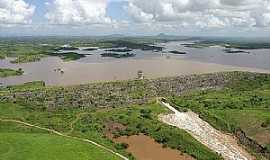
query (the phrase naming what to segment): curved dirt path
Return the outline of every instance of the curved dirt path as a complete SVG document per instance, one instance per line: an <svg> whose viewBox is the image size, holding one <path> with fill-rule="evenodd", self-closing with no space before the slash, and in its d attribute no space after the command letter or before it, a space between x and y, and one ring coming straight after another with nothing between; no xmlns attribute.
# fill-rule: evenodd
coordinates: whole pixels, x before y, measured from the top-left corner
<svg viewBox="0 0 270 160"><path fill-rule="evenodd" d="M9 119L1 119L0 117L0 121L5 122L9 122L16 123L27 126L40 129L46 131L53 133L56 135L64 137L69 138L75 139L80 141L89 143L94 145L98 147L115 155L119 157L124 160L129 160L128 158L108 148L95 142L88 139L87 139L76 137L66 135L55 130L42 127L28 123L22 121Z"/></svg>
<svg viewBox="0 0 270 160"><path fill-rule="evenodd" d="M184 130L191 134L192 136L200 142L205 145L210 149L218 153L226 160L253 160L254 158L241 147L237 144L237 141L233 136L227 135L217 130L210 125L206 122L199 118L199 116L193 112L189 111L184 113L180 112L167 103L161 102L162 106L163 105L173 112L175 113L173 114L165 115L161 115L160 118L161 121L172 126L174 126Z"/></svg>

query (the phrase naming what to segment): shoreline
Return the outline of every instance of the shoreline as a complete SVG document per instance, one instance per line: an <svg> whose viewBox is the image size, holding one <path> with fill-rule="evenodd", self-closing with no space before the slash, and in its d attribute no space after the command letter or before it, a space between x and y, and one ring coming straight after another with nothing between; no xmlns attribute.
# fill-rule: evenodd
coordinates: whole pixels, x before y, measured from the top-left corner
<svg viewBox="0 0 270 160"><path fill-rule="evenodd" d="M240 71L247 72L266 73L270 73L270 70L260 69L256 68L242 67L203 62L182 58L184 59L167 59L164 57L156 57L158 58L136 60L132 59L124 60L112 61L101 63L89 63L73 62L63 63L56 61L55 65L49 66L40 70L35 68L40 65L44 67L46 64L46 60L45 62L26 64L23 67L25 74L21 76L13 77L1 78L0 81L4 85L11 85L22 84L27 82L36 81L45 81L47 86L64 86L85 84L103 82L118 81L133 80L137 78L137 71L142 70L147 80L148 79L152 79L168 77L172 77L184 75L201 74L223 72ZM57 66L62 68L66 72L63 74L55 73L52 69ZM34 68L32 71L28 71L30 67Z"/></svg>

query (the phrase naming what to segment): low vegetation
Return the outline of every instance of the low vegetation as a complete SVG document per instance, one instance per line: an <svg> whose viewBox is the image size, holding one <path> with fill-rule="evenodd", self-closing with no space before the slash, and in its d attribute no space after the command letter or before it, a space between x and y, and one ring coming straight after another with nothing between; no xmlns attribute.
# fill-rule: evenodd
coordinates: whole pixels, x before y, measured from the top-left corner
<svg viewBox="0 0 270 160"><path fill-rule="evenodd" d="M15 60L9 61L12 63L24 63L35 62L40 61L42 57L46 57L43 55L19 55Z"/></svg>
<svg viewBox="0 0 270 160"><path fill-rule="evenodd" d="M176 54L183 55L187 54L187 52L175 51L171 51L168 53Z"/></svg>
<svg viewBox="0 0 270 160"><path fill-rule="evenodd" d="M1 88L0 87L0 91L19 91L33 89L39 89L45 87L45 82L41 81L35 81L31 82L28 82L21 85L16 85L8 86Z"/></svg>
<svg viewBox="0 0 270 160"><path fill-rule="evenodd" d="M239 53L244 53L248 54L251 52L240 50L236 50L228 49L224 49L224 52L229 53L236 53L234 54Z"/></svg>
<svg viewBox="0 0 270 160"><path fill-rule="evenodd" d="M118 49L109 49L104 51L111 52L130 52L133 50L131 49L125 48L121 49L122 48Z"/></svg>
<svg viewBox="0 0 270 160"><path fill-rule="evenodd" d="M51 53L48 55L52 56L56 56L60 57L63 61L72 61L80 59L86 57L86 55L79 54L75 52L71 52L59 53L53 52L55 53Z"/></svg>
<svg viewBox="0 0 270 160"><path fill-rule="evenodd" d="M234 39L220 38L206 38L202 40L193 44L182 44L186 47L197 48L204 48L214 46L220 46L224 47L228 49L235 49L244 50L263 49L269 49L270 47L269 39L264 39L260 40L256 39L248 39L250 38L244 39L239 38Z"/></svg>
<svg viewBox="0 0 270 160"><path fill-rule="evenodd" d="M0 78L2 78L12 76L18 76L23 74L24 72L21 68L17 70L12 69L8 69L0 68Z"/></svg>
<svg viewBox="0 0 270 160"><path fill-rule="evenodd" d="M121 58L125 58L132 57L136 56L136 54L130 53L121 54L117 53L105 53L101 54L102 57L106 57Z"/></svg>

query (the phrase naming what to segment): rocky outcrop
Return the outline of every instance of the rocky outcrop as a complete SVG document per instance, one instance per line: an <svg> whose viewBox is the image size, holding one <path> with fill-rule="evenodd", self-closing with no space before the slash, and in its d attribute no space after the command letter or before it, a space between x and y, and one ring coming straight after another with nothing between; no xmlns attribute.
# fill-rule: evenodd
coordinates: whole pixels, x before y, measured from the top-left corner
<svg viewBox="0 0 270 160"><path fill-rule="evenodd" d="M265 147L262 146L252 139L246 136L245 132L240 129L236 129L238 130L235 132L236 137L237 137L239 142L243 145L253 150L255 153L260 154L268 159L270 159L270 154Z"/></svg>
<svg viewBox="0 0 270 160"><path fill-rule="evenodd" d="M14 90L4 91L0 92L0 102L20 102L31 105L51 108L66 107L94 107L120 106L134 104L142 104L148 102L148 100L157 97L179 96L184 92L191 90L198 89L220 88L229 83L242 79L250 79L248 80L256 79L256 76L262 76L262 74L258 74L241 72L229 72L227 73L219 73L196 75L173 77L154 79L123 81L115 82L99 83L66 87L49 87L33 89L34 88L12 91Z"/></svg>

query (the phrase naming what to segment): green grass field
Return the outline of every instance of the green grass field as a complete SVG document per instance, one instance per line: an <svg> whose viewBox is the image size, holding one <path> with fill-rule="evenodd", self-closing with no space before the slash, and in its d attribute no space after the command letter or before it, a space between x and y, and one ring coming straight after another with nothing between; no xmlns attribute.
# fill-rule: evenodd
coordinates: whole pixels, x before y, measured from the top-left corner
<svg viewBox="0 0 270 160"><path fill-rule="evenodd" d="M3 160L61 160L119 160L121 159L91 144L86 143L75 140L70 139L52 135L48 134L39 134L27 133L29 134L21 133L0 133L0 159Z"/></svg>

